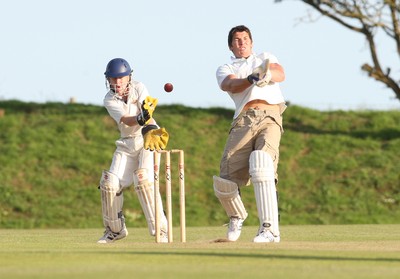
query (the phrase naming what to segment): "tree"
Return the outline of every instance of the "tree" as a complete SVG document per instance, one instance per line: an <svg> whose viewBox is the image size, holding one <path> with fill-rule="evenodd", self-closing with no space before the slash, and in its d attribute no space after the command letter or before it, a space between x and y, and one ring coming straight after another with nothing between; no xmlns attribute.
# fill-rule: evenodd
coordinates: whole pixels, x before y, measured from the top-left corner
<svg viewBox="0 0 400 279"><path fill-rule="evenodd" d="M372 78L384 84L394 92L397 99L400 100L400 78L396 81L391 71L390 67L384 67L381 63L379 59L376 43L378 32L383 32L383 34L393 41L400 63L400 0L304 0L300 0L310 6L322 15L330 18L345 27L361 34L365 37L372 60L372 64L364 63L360 68ZM285 0L275 0L275 2L281 2Z"/></svg>

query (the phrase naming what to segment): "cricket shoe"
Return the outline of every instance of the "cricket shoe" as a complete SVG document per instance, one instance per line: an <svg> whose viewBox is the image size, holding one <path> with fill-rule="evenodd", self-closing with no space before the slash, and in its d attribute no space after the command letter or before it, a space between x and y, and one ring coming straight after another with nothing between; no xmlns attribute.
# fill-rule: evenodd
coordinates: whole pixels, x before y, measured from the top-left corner
<svg viewBox="0 0 400 279"><path fill-rule="evenodd" d="M125 238L128 234L128 229L127 231L125 224L124 226L120 232L116 233L112 231L109 227L107 227L104 233L104 236L100 238L97 242L102 244L111 243L117 240L119 240Z"/></svg>
<svg viewBox="0 0 400 279"><path fill-rule="evenodd" d="M280 236L274 236L270 230L266 229L264 227L260 229L257 235L253 240L253 242L257 243L261 243L280 242Z"/></svg>
<svg viewBox="0 0 400 279"><path fill-rule="evenodd" d="M242 226L244 221L245 220L237 217L231 217L230 220L228 227L227 238L230 241L236 241L240 237Z"/></svg>

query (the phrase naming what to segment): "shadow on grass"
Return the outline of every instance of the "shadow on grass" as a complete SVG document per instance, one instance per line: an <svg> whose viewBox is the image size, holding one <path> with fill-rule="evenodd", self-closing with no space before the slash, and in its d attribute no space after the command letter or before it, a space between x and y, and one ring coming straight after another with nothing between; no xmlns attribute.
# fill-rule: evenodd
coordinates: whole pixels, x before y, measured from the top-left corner
<svg viewBox="0 0 400 279"><path fill-rule="evenodd" d="M240 253L242 252L235 253L213 252L191 252L169 251L107 251L103 251L100 253L113 254L128 254L133 255L166 256L183 256L206 257L215 257L238 258L270 259L293 260L323 261L349 261L372 262L400 262L400 258L390 258L368 257L349 257L327 256L318 256L296 255L287 255L275 254L271 255L252 253ZM99 254L99 251L94 252Z"/></svg>

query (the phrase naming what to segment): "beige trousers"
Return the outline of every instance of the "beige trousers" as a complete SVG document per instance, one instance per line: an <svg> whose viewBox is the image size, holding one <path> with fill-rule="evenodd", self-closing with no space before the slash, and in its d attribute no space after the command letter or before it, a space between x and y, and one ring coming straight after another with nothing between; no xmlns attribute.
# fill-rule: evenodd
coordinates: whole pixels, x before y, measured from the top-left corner
<svg viewBox="0 0 400 279"><path fill-rule="evenodd" d="M278 104L267 110L262 110L250 109L242 113L233 121L225 147L222 159L220 165L220 177L235 182L239 186L250 185L249 164L250 153L255 150L262 150L268 153L273 159L275 170L275 180L278 181L278 176L277 172L279 159L279 148L282 132L283 134L282 118Z"/></svg>

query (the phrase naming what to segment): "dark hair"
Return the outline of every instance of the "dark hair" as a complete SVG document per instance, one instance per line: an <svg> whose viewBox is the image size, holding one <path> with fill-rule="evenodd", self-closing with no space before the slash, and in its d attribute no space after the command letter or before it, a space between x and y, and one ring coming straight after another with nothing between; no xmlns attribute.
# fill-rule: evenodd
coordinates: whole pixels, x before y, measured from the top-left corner
<svg viewBox="0 0 400 279"><path fill-rule="evenodd" d="M232 39L235 33L240 32L247 32L251 41L253 41L251 32L249 28L243 25L239 25L234 27L230 30L228 37L228 46L231 47L232 45Z"/></svg>

